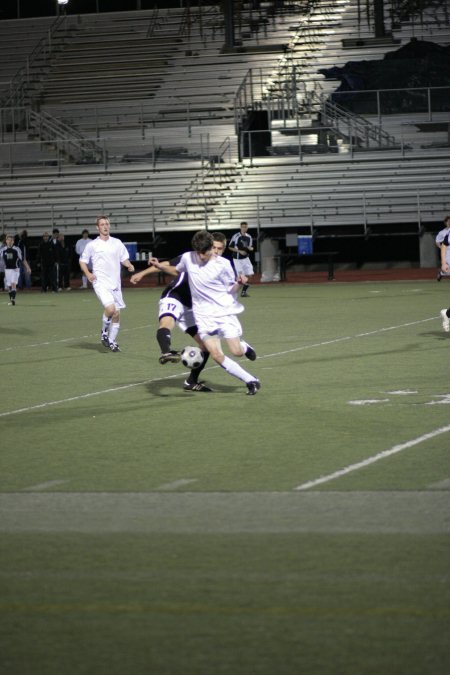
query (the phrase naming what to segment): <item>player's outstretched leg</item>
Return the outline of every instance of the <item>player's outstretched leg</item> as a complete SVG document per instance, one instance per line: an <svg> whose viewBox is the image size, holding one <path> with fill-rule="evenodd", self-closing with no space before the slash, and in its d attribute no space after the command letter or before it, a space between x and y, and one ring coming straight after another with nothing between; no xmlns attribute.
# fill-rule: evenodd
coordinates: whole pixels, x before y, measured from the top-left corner
<svg viewBox="0 0 450 675"><path fill-rule="evenodd" d="M183 386L184 390L189 391L198 391L206 393L214 391L212 389L206 386L204 382L199 382L198 378L201 372L204 368L209 357L209 353L206 351L202 351L203 357L203 361L201 365L197 367L192 369L188 377L185 381Z"/></svg>
<svg viewBox="0 0 450 675"><path fill-rule="evenodd" d="M231 359L229 357L225 356L222 363L220 364L222 368L226 370L229 374L245 382L247 387L247 394L254 395L258 392L261 387L259 380L254 376L245 370L237 363Z"/></svg>
<svg viewBox="0 0 450 675"><path fill-rule="evenodd" d="M159 359L159 363L163 365L164 364L169 362L174 363L179 363L180 359L180 354L176 351L171 349L171 331L169 328L161 327L157 330L156 336L161 352Z"/></svg>
<svg viewBox="0 0 450 675"><path fill-rule="evenodd" d="M241 340L240 343L245 357L252 361L256 360L257 356L255 351L252 346L247 343L243 340Z"/></svg>

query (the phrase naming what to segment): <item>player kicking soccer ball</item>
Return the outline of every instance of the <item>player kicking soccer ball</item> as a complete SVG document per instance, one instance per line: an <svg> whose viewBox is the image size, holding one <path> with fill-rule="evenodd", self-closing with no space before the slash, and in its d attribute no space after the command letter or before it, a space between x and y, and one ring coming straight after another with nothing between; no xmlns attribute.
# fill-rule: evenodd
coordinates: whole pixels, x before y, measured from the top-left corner
<svg viewBox="0 0 450 675"><path fill-rule="evenodd" d="M231 375L245 382L248 395L255 395L261 387L259 380L230 358L224 355L221 346L221 338L225 339L233 356L246 356L251 360L256 360L256 352L242 340L242 327L237 317L245 308L238 302L236 297L239 290L248 280L241 274L237 279L230 262L223 257L214 255L213 250L214 240L212 234L205 230L196 233L192 240L192 251L183 254L178 264L174 266L166 266L155 258L150 261L156 268L171 274L187 273L191 292L193 309L200 338L215 361Z"/></svg>
<svg viewBox="0 0 450 675"><path fill-rule="evenodd" d="M192 300L188 280L188 276L185 272L177 275L162 292L159 304L159 324L156 335L157 341L161 352L159 359L160 364L173 363L179 363L181 357L180 353L172 348L172 331L176 324L179 329L191 336L197 342L204 358L201 364L193 368L183 385L184 390L207 393L213 390L198 378L204 369L209 358L209 354L198 333L192 308ZM226 246L226 236L220 232L212 232L213 242L212 253L216 256L222 256ZM132 284L137 284L147 275L159 272L160 268L152 265L149 260L149 267L133 275L130 280ZM169 266L173 267L180 261L181 255L169 262L160 263L164 271L168 271ZM245 342L245 355L252 360L256 359L256 354L250 345Z"/></svg>

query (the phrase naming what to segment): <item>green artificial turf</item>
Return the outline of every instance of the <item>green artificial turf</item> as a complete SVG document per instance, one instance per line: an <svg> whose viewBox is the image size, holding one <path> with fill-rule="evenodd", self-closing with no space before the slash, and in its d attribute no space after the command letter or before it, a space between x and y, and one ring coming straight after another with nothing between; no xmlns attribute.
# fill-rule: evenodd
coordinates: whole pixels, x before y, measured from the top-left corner
<svg viewBox="0 0 450 675"><path fill-rule="evenodd" d="M0 510L0 671L6 675L211 675L294 674L333 675L443 675L448 672L449 464L450 433L448 372L450 336L442 331L438 310L449 305L446 285L429 282L255 285L241 317L245 337L258 352L258 360L241 364L261 379L262 389L255 397L245 396L245 385L210 362L202 375L213 394L186 392L182 389L185 372L181 365L159 365L156 336L159 289L126 289L119 338L122 352L114 355L100 346L100 306L92 291L50 295L19 293L16 308L8 307L6 294L1 299ZM192 341L175 329L172 343L179 348Z"/></svg>

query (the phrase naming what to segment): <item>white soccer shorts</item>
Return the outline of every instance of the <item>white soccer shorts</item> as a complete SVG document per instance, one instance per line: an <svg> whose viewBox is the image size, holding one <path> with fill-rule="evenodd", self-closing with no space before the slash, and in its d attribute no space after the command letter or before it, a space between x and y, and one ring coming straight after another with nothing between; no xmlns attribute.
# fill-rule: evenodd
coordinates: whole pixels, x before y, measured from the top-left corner
<svg viewBox="0 0 450 675"><path fill-rule="evenodd" d="M165 315L169 315L173 317L177 323L178 327L185 332L189 328L193 327L196 323L192 309L186 307L177 299L168 296L160 299L159 304L159 319Z"/></svg>
<svg viewBox="0 0 450 675"><path fill-rule="evenodd" d="M220 338L229 339L243 336L242 335L242 327L240 322L236 315L233 314L220 317L206 316L197 316L197 325L199 334L202 340L212 336L216 336Z"/></svg>
<svg viewBox="0 0 450 675"><path fill-rule="evenodd" d="M20 269L5 269L5 282L6 286L10 287L14 284L18 285L17 284L19 279L20 272Z"/></svg>
<svg viewBox="0 0 450 675"><path fill-rule="evenodd" d="M252 276L254 273L253 267L249 258L234 259L233 260L234 267L237 275L242 274L248 276Z"/></svg>
<svg viewBox="0 0 450 675"><path fill-rule="evenodd" d="M93 288L100 302L101 302L104 308L110 305L114 305L117 311L125 308L126 306L123 299L122 292L120 288L116 289L110 289L106 287L97 281L94 281Z"/></svg>

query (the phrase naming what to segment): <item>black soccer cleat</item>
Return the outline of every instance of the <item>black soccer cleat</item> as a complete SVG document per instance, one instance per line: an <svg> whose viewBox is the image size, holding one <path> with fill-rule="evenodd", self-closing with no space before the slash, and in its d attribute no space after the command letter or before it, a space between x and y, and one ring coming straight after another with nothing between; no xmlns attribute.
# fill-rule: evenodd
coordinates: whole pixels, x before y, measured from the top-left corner
<svg viewBox="0 0 450 675"><path fill-rule="evenodd" d="M109 345L109 349L113 352L119 352L121 351L118 344L115 342L110 342Z"/></svg>
<svg viewBox="0 0 450 675"><path fill-rule="evenodd" d="M193 383L189 383L185 380L183 387L184 391L191 391L208 392L212 392L213 390L205 385L203 382Z"/></svg>
<svg viewBox="0 0 450 675"><path fill-rule="evenodd" d="M442 278L442 274L440 270L437 275L437 279L435 279L439 282L440 282Z"/></svg>
<svg viewBox="0 0 450 675"><path fill-rule="evenodd" d="M252 361L255 361L257 357L255 350L249 345L248 345L245 353L245 357Z"/></svg>
<svg viewBox="0 0 450 675"><path fill-rule="evenodd" d="M247 388L247 395L256 395L256 394L261 387L259 380L254 380L252 381L251 381L246 384Z"/></svg>
<svg viewBox="0 0 450 675"><path fill-rule="evenodd" d="M181 358L180 354L177 352L173 350L170 351L165 353L164 354L163 352L159 358L159 363L163 365L164 364L168 362L175 363L179 363Z"/></svg>
<svg viewBox="0 0 450 675"><path fill-rule="evenodd" d="M242 296L240 297L250 297L248 293L246 291L242 291L240 295Z"/></svg>

